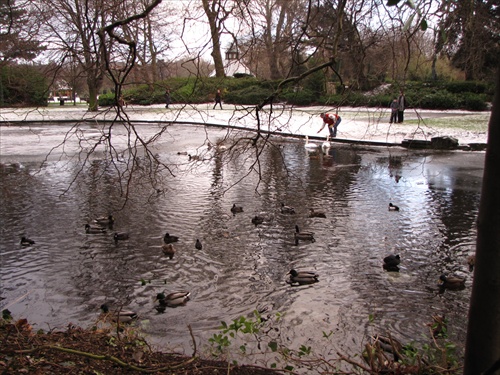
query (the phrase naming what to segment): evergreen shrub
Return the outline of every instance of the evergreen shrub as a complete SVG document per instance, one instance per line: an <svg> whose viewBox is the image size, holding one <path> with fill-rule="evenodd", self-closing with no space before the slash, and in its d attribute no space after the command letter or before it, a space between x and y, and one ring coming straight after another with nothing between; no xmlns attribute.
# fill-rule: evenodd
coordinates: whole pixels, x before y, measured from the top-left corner
<svg viewBox="0 0 500 375"><path fill-rule="evenodd" d="M29 106L48 106L48 84L47 80L44 76L35 66L29 65L12 65L2 67L0 77L0 105L5 106L16 106L20 105Z"/></svg>
<svg viewBox="0 0 500 375"><path fill-rule="evenodd" d="M254 85L246 88L234 91L229 91L225 96L224 101L228 103L244 105L255 105L261 102L271 95L273 91L264 88L259 85Z"/></svg>
<svg viewBox="0 0 500 375"><path fill-rule="evenodd" d="M317 103L317 97L313 91L306 89L300 89L298 90L288 90L283 92L279 97L279 101L286 101L288 104L302 106L308 106Z"/></svg>

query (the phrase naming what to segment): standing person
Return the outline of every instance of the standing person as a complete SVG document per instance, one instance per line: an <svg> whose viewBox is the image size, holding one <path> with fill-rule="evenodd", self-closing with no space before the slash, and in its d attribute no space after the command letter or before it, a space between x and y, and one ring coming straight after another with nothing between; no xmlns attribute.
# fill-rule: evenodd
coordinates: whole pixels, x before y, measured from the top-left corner
<svg viewBox="0 0 500 375"><path fill-rule="evenodd" d="M404 118L405 103L405 99L403 91L401 91L398 100L398 123L402 123Z"/></svg>
<svg viewBox="0 0 500 375"><path fill-rule="evenodd" d="M170 90L167 88L165 92L165 104L166 102L165 108L168 108L170 104L171 101Z"/></svg>
<svg viewBox="0 0 500 375"><path fill-rule="evenodd" d="M220 105L220 109L222 109L221 99L222 101L221 95L221 91L222 90L218 89L215 96L215 103L213 109L215 109L218 103Z"/></svg>
<svg viewBox="0 0 500 375"><path fill-rule="evenodd" d="M396 123L398 120L398 114L399 106L398 99L396 98L391 102L390 106L391 112L390 121L391 125L392 123Z"/></svg>
<svg viewBox="0 0 500 375"><path fill-rule="evenodd" d="M320 116L323 120L323 123L321 127L317 133L319 133L322 131L326 124L328 124L328 128L330 133L331 138L335 138L337 133L337 128L341 121L341 117L337 114L327 113L321 113Z"/></svg>

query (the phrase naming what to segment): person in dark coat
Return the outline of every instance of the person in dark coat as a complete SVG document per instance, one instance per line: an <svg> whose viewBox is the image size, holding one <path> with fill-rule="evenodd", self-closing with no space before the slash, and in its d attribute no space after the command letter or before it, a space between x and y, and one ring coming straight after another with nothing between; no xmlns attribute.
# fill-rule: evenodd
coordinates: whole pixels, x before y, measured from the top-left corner
<svg viewBox="0 0 500 375"><path fill-rule="evenodd" d="M402 123L404 119L404 112L406 105L406 103L403 91L401 91L398 100L398 123Z"/></svg>
<svg viewBox="0 0 500 375"><path fill-rule="evenodd" d="M396 123L398 120L398 116L399 106L398 99L395 98L391 103L390 108L391 110L390 123Z"/></svg>
<svg viewBox="0 0 500 375"><path fill-rule="evenodd" d="M165 94L165 104L166 102L165 108L168 108L170 104L171 100L170 91L169 89L166 89Z"/></svg>
<svg viewBox="0 0 500 375"><path fill-rule="evenodd" d="M220 89L218 89L215 96L215 103L213 109L215 109L218 103L220 107L220 109L222 109L222 105L221 102L222 98L221 97L221 93Z"/></svg>

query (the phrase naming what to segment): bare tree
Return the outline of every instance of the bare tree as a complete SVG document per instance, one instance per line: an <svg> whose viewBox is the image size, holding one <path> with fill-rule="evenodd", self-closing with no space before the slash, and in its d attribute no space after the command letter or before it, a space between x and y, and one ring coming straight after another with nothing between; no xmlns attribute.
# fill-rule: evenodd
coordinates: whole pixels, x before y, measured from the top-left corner
<svg viewBox="0 0 500 375"><path fill-rule="evenodd" d="M212 47L212 55L215 68L216 77L220 78L225 76L223 60L221 50L221 37L224 27L224 23L232 13L233 9L235 9L235 4L233 0L202 0L203 8L209 22Z"/></svg>
<svg viewBox="0 0 500 375"><path fill-rule="evenodd" d="M140 74L135 74L134 82L145 82L151 85L158 81L159 77L159 56L167 52L172 38L172 28L168 18L173 10L161 5L155 9L155 12L137 22L123 26L123 33L128 39L137 41L137 58L140 69ZM140 13L148 4L143 0L136 2L127 2L127 13ZM135 70L139 69L137 65Z"/></svg>
<svg viewBox="0 0 500 375"><path fill-rule="evenodd" d="M86 78L89 101L89 110L96 111L98 107L97 99L104 79L104 64L106 49L101 43L97 35L97 31L113 18L115 8L112 3L103 2L99 0L82 2L75 2L71 0L56 0L51 2L41 3L39 12L52 15L52 19L47 24L47 33L50 37L50 45L57 46L54 50L53 60L65 61L68 57L77 59L78 63L82 68Z"/></svg>

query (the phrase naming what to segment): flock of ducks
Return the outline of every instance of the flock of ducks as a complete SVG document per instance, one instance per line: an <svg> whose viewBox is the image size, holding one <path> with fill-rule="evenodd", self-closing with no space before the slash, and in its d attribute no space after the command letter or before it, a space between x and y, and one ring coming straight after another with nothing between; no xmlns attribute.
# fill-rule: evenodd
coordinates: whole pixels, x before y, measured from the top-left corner
<svg viewBox="0 0 500 375"><path fill-rule="evenodd" d="M189 299L190 292L185 291L178 291L167 294L163 293L157 293L155 300L159 303L154 307L160 313L164 312L166 307L176 307L185 304ZM115 323L129 323L138 318L138 314L134 311L117 309L111 310L107 303L101 305L101 310L105 318ZM108 229L113 229L115 218L111 215L94 219L91 224L85 224L85 234L101 234L106 233ZM176 250L173 244L179 241L179 237L168 233L163 236L162 250L163 254L167 256L171 259L175 256ZM128 232L114 232L113 237L116 244L119 241L127 240L131 237ZM198 238L195 243L195 249L202 250L202 244ZM23 237L22 242L32 241Z"/></svg>
<svg viewBox="0 0 500 375"><path fill-rule="evenodd" d="M186 291L178 291L167 294L163 292L157 294L155 300L159 303L154 307L159 313L163 313L167 307L174 307L185 305L189 300L190 292ZM312 271L299 271L292 269L288 272L289 278L285 281L291 285L306 285L313 284L319 281L319 275ZM112 229L116 219L111 215L94 219L91 224L85 224L85 234L99 234L106 233L108 229ZM110 311L108 304L102 304L101 309L105 316L110 317L113 322L126 323L137 319L138 315L134 311L120 310ZM460 290L465 288L465 283L466 279L458 276L447 276L443 273L440 277L440 287L445 289ZM175 256L176 250L173 244L180 238L167 232L163 237L162 252L171 259ZM393 272L399 272L399 266L401 262L401 258L399 254L390 254L383 258L383 267L386 271ZM295 225L294 240L296 246L301 241L315 243L314 232L301 230L298 225ZM112 239L116 242L129 239L129 234L126 232L115 232ZM309 218L326 218L326 213L310 208ZM296 212L294 208L281 203L281 214L295 214ZM36 243L35 241L24 236L21 239L21 246L30 246ZM243 212L243 207L234 204L229 210L235 215ZM256 225L262 224L265 221L263 217L257 215L252 218L252 223ZM470 256L467 260L470 271L472 271L475 263L475 256ZM399 211L399 207L389 202L388 211ZM198 250L202 250L203 246L200 240L196 238L195 247ZM306 142L309 140L306 135Z"/></svg>
<svg viewBox="0 0 500 375"><path fill-rule="evenodd" d="M319 275L312 271L299 271L292 269L287 274L288 277L286 282L291 285L306 285L315 283L319 281ZM314 232L310 231L301 230L298 225L295 225L294 240L295 245L298 245L302 241L315 243ZM294 215L296 212L294 208L282 202L280 208L280 213ZM326 218L326 214L321 211L317 211L313 208L310 208L309 218ZM259 225L264 223L265 219L263 216L255 215L251 220L254 225ZM234 215L243 212L243 207L233 204L230 210Z"/></svg>

